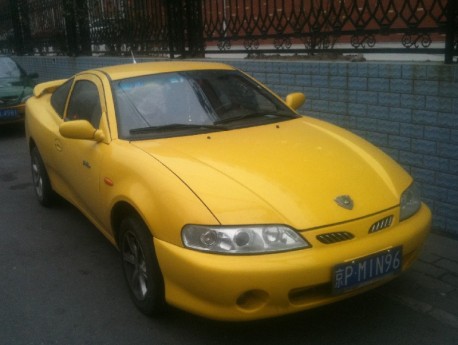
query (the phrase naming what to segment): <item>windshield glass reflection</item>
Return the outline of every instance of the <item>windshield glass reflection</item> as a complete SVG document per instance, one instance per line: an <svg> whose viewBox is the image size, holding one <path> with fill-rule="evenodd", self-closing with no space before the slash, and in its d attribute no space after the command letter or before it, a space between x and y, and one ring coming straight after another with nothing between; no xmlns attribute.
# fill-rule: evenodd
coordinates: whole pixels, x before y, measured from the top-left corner
<svg viewBox="0 0 458 345"><path fill-rule="evenodd" d="M281 117L297 117L292 111L262 87L238 71L216 70L203 70L158 74L121 80L113 82L119 133L121 138L131 138L140 132L144 137L147 132L148 137L186 135L201 131L222 130L215 124L224 123L233 128L249 126L281 120Z"/></svg>

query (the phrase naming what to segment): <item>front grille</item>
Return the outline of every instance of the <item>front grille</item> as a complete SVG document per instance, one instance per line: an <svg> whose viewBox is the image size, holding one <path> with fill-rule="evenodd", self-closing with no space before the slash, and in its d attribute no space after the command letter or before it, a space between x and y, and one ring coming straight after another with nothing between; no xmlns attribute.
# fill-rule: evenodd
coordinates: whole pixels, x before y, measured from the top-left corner
<svg viewBox="0 0 458 345"><path fill-rule="evenodd" d="M18 96L5 96L0 98L0 106L3 106L8 105L12 103L17 103L19 100Z"/></svg>
<svg viewBox="0 0 458 345"><path fill-rule="evenodd" d="M372 233L377 232L386 228L390 227L393 221L393 215L386 217L378 221L371 226L369 230L369 233Z"/></svg>
<svg viewBox="0 0 458 345"><path fill-rule="evenodd" d="M354 235L348 232L332 232L334 233L329 233L318 235L317 238L319 241L325 244L330 244L344 241L353 239Z"/></svg>

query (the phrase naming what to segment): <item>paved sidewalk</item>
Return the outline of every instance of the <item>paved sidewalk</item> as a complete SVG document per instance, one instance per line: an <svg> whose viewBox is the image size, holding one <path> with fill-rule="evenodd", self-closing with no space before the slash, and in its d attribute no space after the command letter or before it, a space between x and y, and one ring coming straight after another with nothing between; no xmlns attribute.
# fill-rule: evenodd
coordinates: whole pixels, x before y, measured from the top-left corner
<svg viewBox="0 0 458 345"><path fill-rule="evenodd" d="M380 291L383 295L396 300L408 306L413 309L452 327L458 329L458 240L436 233L431 233L428 238L419 259L408 272L399 278L381 288Z"/></svg>

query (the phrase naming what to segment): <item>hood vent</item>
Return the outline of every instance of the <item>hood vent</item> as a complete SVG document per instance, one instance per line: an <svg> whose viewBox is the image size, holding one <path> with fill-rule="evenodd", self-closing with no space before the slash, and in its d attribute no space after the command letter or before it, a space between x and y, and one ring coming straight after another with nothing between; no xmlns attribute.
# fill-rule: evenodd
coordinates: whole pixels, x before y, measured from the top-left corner
<svg viewBox="0 0 458 345"><path fill-rule="evenodd" d="M353 239L354 235L348 232L332 232L334 233L329 233L318 235L317 238L319 241L325 244L330 244L344 241Z"/></svg>
<svg viewBox="0 0 458 345"><path fill-rule="evenodd" d="M393 221L393 215L386 217L378 221L371 226L369 230L369 233L372 233L377 232L386 228L390 227Z"/></svg>

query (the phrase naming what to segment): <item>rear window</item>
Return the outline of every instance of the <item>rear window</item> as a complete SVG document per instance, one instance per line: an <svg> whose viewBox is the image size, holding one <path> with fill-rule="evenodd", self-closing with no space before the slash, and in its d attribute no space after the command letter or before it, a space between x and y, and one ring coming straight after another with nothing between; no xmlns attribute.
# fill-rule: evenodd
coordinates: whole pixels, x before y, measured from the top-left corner
<svg viewBox="0 0 458 345"><path fill-rule="evenodd" d="M65 109L65 107L69 92L71 88L74 79L70 79L54 91L53 95L51 97L51 104L58 115L62 118L63 118Z"/></svg>

